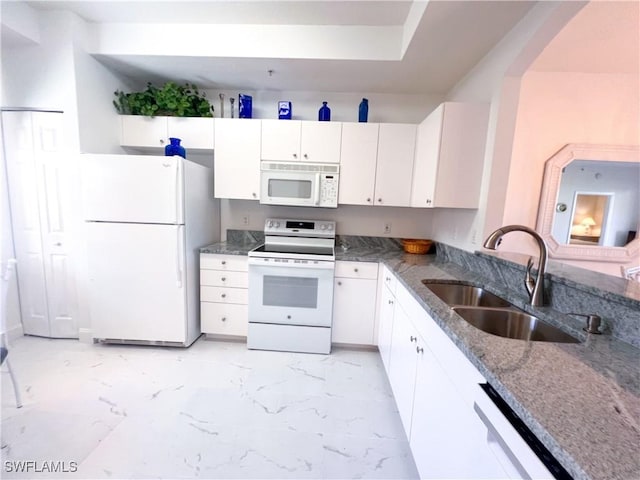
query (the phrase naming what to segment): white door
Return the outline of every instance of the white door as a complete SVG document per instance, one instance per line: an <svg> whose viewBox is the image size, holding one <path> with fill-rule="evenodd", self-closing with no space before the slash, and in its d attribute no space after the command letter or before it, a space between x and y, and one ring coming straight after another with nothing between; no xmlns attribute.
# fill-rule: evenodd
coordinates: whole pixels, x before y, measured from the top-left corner
<svg viewBox="0 0 640 480"><path fill-rule="evenodd" d="M440 143L444 108L442 105L431 114L418 126L411 198L411 207L427 208L434 207L437 171L440 153Z"/></svg>
<svg viewBox="0 0 640 480"><path fill-rule="evenodd" d="M378 153L376 169L375 198L375 205L388 206L410 206L411 189L415 147L416 125L404 124L379 124Z"/></svg>
<svg viewBox="0 0 640 480"><path fill-rule="evenodd" d="M281 259L249 259L249 322L294 325L331 327L333 299L333 281L334 271L332 262L323 262L292 267L268 265ZM293 260L285 260L280 260L293 263Z"/></svg>
<svg viewBox="0 0 640 480"><path fill-rule="evenodd" d="M305 162L322 163L340 163L340 156L342 125L340 122L329 122L301 121L301 161Z"/></svg>
<svg viewBox="0 0 640 480"><path fill-rule="evenodd" d="M417 334L408 316L399 304L394 310L394 318L391 343L390 360L390 365L388 376L395 400L407 437L410 438L411 430L411 421L413 412L415 377L417 362Z"/></svg>
<svg viewBox="0 0 640 480"><path fill-rule="evenodd" d="M340 163L339 204L373 205L375 177L378 142L378 124L362 123L343 123L342 132Z"/></svg>
<svg viewBox="0 0 640 480"><path fill-rule="evenodd" d="M69 236L71 232L72 202L71 162L63 150L62 125L62 114L50 112L2 112L3 129L16 255L21 312L24 334L63 338L78 338L77 314L78 310L75 274Z"/></svg>
<svg viewBox="0 0 640 480"><path fill-rule="evenodd" d="M90 299L89 303L93 337L100 339L181 342L186 342L186 285L184 249L184 226L87 222L87 249Z"/></svg>
<svg viewBox="0 0 640 480"><path fill-rule="evenodd" d="M386 285L382 287L380 310L379 326L378 335L378 347L386 372L388 373L390 369L390 361L391 343L394 318L394 308L395 298L389 289Z"/></svg>
<svg viewBox="0 0 640 480"><path fill-rule="evenodd" d="M293 120L262 120L261 123L261 160L288 161L301 161L300 148L301 122Z"/></svg>
<svg viewBox="0 0 640 480"><path fill-rule="evenodd" d="M371 301L376 297L377 280L373 279L345 278L335 278L334 285L333 318L332 339L333 343L341 343L367 345L374 345L375 301Z"/></svg>
<svg viewBox="0 0 640 480"><path fill-rule="evenodd" d="M215 119L215 154L214 193L216 198L259 200L260 190L261 121L253 119Z"/></svg>
<svg viewBox="0 0 640 480"><path fill-rule="evenodd" d="M84 218L88 220L114 222L129 222L167 224L184 224L183 187L183 159L179 157L128 155L96 155L86 154L81 156Z"/></svg>

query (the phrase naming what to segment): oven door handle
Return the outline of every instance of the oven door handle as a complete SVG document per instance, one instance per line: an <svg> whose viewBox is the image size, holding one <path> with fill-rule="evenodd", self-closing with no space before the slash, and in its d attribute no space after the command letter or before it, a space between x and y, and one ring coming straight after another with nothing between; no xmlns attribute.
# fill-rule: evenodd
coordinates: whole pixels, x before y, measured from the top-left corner
<svg viewBox="0 0 640 480"><path fill-rule="evenodd" d="M322 174L318 173L314 176L316 176L315 186L314 197L314 203L316 206L320 205L320 189L321 175Z"/></svg>

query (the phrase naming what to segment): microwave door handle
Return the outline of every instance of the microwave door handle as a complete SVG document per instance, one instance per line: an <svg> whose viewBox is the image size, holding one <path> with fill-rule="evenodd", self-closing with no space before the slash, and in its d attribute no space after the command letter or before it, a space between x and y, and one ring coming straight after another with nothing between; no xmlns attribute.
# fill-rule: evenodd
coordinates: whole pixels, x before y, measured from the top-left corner
<svg viewBox="0 0 640 480"><path fill-rule="evenodd" d="M315 186L314 197L314 203L317 207L320 203L320 190L321 174L317 173L316 176Z"/></svg>

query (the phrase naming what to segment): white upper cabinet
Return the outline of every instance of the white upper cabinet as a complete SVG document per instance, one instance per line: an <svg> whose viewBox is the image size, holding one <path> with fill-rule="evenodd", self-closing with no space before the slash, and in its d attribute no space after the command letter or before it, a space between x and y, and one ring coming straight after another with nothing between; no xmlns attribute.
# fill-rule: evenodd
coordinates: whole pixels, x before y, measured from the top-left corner
<svg viewBox="0 0 640 480"><path fill-rule="evenodd" d="M375 205L390 206L410 206L412 174L413 170L415 147L417 126L412 124L391 124L381 123L379 127L375 188Z"/></svg>
<svg viewBox="0 0 640 480"><path fill-rule="evenodd" d="M340 163L340 158L342 127L342 123L338 122L323 122L301 121L301 147L300 151L302 156L301 160L316 163Z"/></svg>
<svg viewBox="0 0 640 480"><path fill-rule="evenodd" d="M410 203L412 207L477 208L478 206L484 161L489 111L488 104L445 102L434 110L418 127L413 178Z"/></svg>
<svg viewBox="0 0 640 480"><path fill-rule="evenodd" d="M340 163L340 146L342 127L341 122L322 122L287 120L262 120L262 143L261 156L262 160L281 161L298 161L318 163Z"/></svg>
<svg viewBox="0 0 640 480"><path fill-rule="evenodd" d="M136 115L120 115L121 127L121 145L126 146L148 148L164 148L169 142L169 137L181 138L181 144L186 150L193 149L212 150L214 143L214 119L209 117L151 117Z"/></svg>
<svg viewBox="0 0 640 480"><path fill-rule="evenodd" d="M340 160L339 204L366 205L373 205L378 142L378 135L379 125L375 123L343 123Z"/></svg>
<svg viewBox="0 0 640 480"><path fill-rule="evenodd" d="M238 199L259 200L260 187L261 121L253 119L215 119L215 128L214 194L216 198Z"/></svg>
<svg viewBox="0 0 640 480"><path fill-rule="evenodd" d="M287 161L300 161L300 130L301 128L300 121L290 120L262 120L262 135L261 158L264 160Z"/></svg>

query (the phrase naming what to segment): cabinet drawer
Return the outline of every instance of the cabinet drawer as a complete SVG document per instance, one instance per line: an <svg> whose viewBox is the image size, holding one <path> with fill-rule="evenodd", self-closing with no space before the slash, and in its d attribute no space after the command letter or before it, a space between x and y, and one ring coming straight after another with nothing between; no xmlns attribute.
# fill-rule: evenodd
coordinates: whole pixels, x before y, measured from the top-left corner
<svg viewBox="0 0 640 480"><path fill-rule="evenodd" d="M246 272L248 269L248 257L243 256L212 254L200 254L200 268L203 269L226 270L237 271L242 271Z"/></svg>
<svg viewBox="0 0 640 480"><path fill-rule="evenodd" d="M381 277L383 282L387 287L394 296L395 294L397 280L394 273L390 269L383 264L381 267Z"/></svg>
<svg viewBox="0 0 640 480"><path fill-rule="evenodd" d="M248 309L247 305L230 304L203 302L201 304L201 333L214 334L245 336L247 335L248 321Z"/></svg>
<svg viewBox="0 0 640 480"><path fill-rule="evenodd" d="M378 264L374 263L357 262L347 261L337 261L335 268L335 277L350 278L373 279L377 279L378 268Z"/></svg>
<svg viewBox="0 0 640 480"><path fill-rule="evenodd" d="M246 272L229 271L219 270L200 270L200 284L203 286L218 286L223 287L244 288L248 288L248 273Z"/></svg>
<svg viewBox="0 0 640 480"><path fill-rule="evenodd" d="M246 305L248 302L248 290L241 288L217 287L205 286L201 286L201 301L206 302L216 302L236 304L242 304Z"/></svg>

